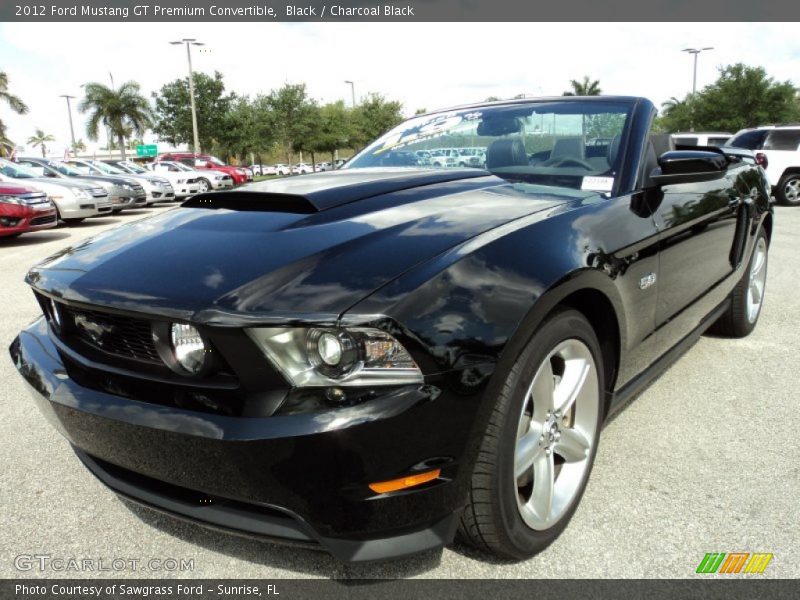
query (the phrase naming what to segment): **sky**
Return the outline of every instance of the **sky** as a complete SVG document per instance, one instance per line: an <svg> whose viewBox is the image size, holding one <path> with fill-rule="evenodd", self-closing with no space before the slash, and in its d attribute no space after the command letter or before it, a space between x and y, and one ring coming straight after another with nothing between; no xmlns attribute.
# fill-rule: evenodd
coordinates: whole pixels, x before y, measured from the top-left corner
<svg viewBox="0 0 800 600"><path fill-rule="evenodd" d="M7 124L9 137L22 146L38 127L55 137L48 154L62 155L70 140L66 102L60 94L77 95L73 109L76 138L82 138L90 150L100 145L87 140L84 117L77 110L82 84L92 81L108 84L136 80L147 97L163 85L188 73L185 49L167 42L191 36L208 45L193 52L193 69L211 74L220 70L229 90L252 96L277 88L286 83L306 83L310 96L321 102L351 101L351 90L345 80L353 80L357 99L372 91L402 102L406 116L421 108L434 109L496 97L559 95L569 88L570 79L597 78L604 94L646 96L658 105L674 96L682 98L692 87L692 58L682 48L714 46L698 58L697 89L714 81L719 66L739 62L764 67L773 78L800 84L800 39L792 23L246 23L0 23L0 70L8 74L10 91L23 99L31 110L21 117L0 104L0 118ZM144 141L155 142L151 133Z"/></svg>

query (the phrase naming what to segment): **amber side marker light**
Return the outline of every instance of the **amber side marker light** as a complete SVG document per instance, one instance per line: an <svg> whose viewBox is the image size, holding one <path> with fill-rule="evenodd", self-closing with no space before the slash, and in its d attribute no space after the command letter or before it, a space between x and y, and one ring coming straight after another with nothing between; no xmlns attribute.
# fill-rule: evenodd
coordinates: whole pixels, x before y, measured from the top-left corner
<svg viewBox="0 0 800 600"><path fill-rule="evenodd" d="M369 488L376 493L382 494L402 490L420 485L436 479L440 476L441 469L436 469L428 472L408 476L388 481L373 483L369 484Z"/></svg>

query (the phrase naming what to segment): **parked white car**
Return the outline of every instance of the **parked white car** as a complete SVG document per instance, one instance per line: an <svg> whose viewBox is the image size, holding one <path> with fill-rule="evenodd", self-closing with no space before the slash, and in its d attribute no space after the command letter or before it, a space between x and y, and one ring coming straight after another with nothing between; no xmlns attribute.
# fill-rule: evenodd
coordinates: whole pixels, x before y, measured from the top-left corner
<svg viewBox="0 0 800 600"><path fill-rule="evenodd" d="M197 193L201 193L213 190L228 189L234 187L233 179L229 174L211 169L196 170L178 161L159 161L146 165L155 173L168 177L173 183L177 197L182 198Z"/></svg>
<svg viewBox="0 0 800 600"><path fill-rule="evenodd" d="M255 164L250 167L254 174L263 176L276 175L278 174L276 166L272 165L259 164Z"/></svg>
<svg viewBox="0 0 800 600"><path fill-rule="evenodd" d="M156 174L144 168L140 165L132 161L112 160L104 160L102 162L127 174L142 177L146 177L149 184L143 183L143 186L148 194L148 204L159 202L170 202L177 199L174 188L170 179L162 174Z"/></svg>
<svg viewBox="0 0 800 600"><path fill-rule="evenodd" d="M755 153L756 161L765 169L775 197L779 203L794 206L800 206L800 125L792 126L765 126L739 131L727 142L726 146L750 150Z"/></svg>
<svg viewBox="0 0 800 600"><path fill-rule="evenodd" d="M305 174L313 172L314 170L312 166L306 163L298 163L293 166L293 174Z"/></svg>
<svg viewBox="0 0 800 600"><path fill-rule="evenodd" d="M35 187L46 194L55 205L58 212L58 218L67 223L77 223L86 218L111 213L112 206L108 199L107 195L100 199L95 199L91 191L94 186L88 183L61 179L49 179L45 177L38 177L36 173L25 167L5 159L0 159L0 181L15 183L24 183Z"/></svg>
<svg viewBox="0 0 800 600"><path fill-rule="evenodd" d="M276 170L276 174L281 175L289 175L291 170L290 165L281 163L274 165L274 166Z"/></svg>
<svg viewBox="0 0 800 600"><path fill-rule="evenodd" d="M71 159L66 163L79 167L89 168L91 172L104 175L124 177L135 181L144 188L146 195L146 205L150 205L161 200L174 198L174 193L168 180L152 173L136 174L115 166L104 161L83 159Z"/></svg>

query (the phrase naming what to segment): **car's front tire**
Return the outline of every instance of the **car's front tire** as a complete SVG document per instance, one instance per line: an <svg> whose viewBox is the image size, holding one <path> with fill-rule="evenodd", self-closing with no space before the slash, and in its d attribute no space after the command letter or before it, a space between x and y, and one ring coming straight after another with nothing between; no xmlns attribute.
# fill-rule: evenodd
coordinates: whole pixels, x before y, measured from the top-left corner
<svg viewBox="0 0 800 600"><path fill-rule="evenodd" d="M200 193L205 193L207 192L211 189L211 185L209 181L205 179L201 178L198 180L199 192Z"/></svg>
<svg viewBox="0 0 800 600"><path fill-rule="evenodd" d="M746 270L730 296L730 307L712 326L709 331L714 334L730 337L739 338L747 336L755 329L762 309L765 292L769 245L765 231L761 229L756 239L754 249Z"/></svg>
<svg viewBox="0 0 800 600"><path fill-rule="evenodd" d="M790 173L785 175L781 178L775 191L776 200L781 204L791 206L800 206L800 173Z"/></svg>
<svg viewBox="0 0 800 600"><path fill-rule="evenodd" d="M543 550L563 531L576 509L587 483L596 452L603 412L604 371L600 346L594 330L582 314L574 310L561 310L553 315L536 331L507 374L482 440L471 481L468 503L460 522L459 537L474 546L505 558L523 559Z"/></svg>

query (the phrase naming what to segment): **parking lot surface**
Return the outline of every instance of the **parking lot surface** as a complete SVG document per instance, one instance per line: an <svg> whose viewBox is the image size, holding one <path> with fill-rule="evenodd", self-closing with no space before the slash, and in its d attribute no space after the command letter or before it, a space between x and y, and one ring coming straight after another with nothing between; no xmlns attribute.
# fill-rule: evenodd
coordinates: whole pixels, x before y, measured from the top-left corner
<svg viewBox="0 0 800 600"><path fill-rule="evenodd" d="M757 329L748 339L732 340L705 336L605 428L588 490L566 532L544 552L525 562L499 562L458 544L437 552L393 562L347 567L322 553L273 545L214 532L125 504L94 479L71 452L67 443L35 409L5 350L19 330L39 315L39 308L22 278L30 266L60 249L125 222L170 209L161 206L0 242L0 295L2 299L0 381L0 577L204 577L208 578L383 577L487 578L693 577L706 552L769 552L775 555L762 577L800 577L800 521L797 517L800 492L799 390L800 314L798 243L800 236L800 209L778 207L769 261L766 302ZM92 559L95 570L39 570L39 562L23 559L34 554L64 559ZM190 566L183 570L146 569L146 561L172 559ZM139 560L135 569L97 571L118 558Z"/></svg>

